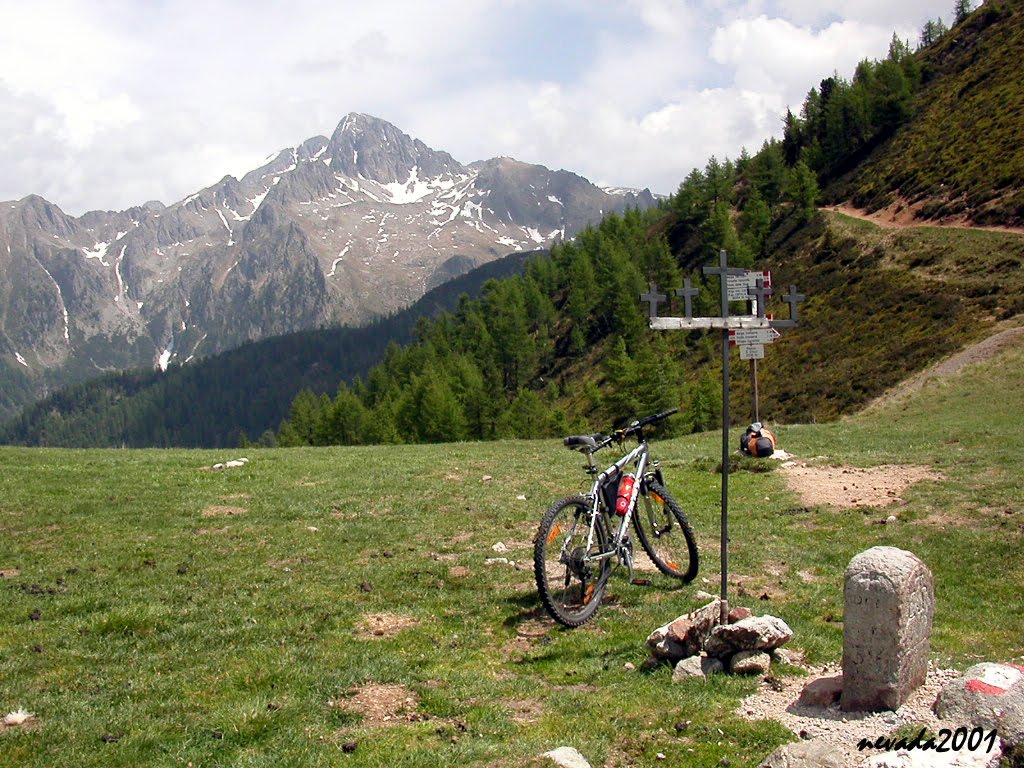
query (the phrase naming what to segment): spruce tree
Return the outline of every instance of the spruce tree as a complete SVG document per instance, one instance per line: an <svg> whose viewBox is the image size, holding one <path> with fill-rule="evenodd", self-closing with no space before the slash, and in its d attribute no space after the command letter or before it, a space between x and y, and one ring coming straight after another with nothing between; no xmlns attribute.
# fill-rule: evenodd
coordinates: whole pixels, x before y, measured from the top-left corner
<svg viewBox="0 0 1024 768"><path fill-rule="evenodd" d="M957 25L961 23L971 14L974 9L973 0L955 0L953 13L954 17L954 25Z"/></svg>

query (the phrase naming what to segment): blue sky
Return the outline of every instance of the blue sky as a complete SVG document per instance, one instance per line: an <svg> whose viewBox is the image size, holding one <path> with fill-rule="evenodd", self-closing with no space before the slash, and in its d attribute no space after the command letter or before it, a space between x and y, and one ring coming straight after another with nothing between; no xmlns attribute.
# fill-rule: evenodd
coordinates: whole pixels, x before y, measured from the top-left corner
<svg viewBox="0 0 1024 768"><path fill-rule="evenodd" d="M858 59L884 57L893 32L915 44L926 19L951 16L953 3L930 0L628 0L379 0L375 2L300 0L284 3L263 0L35 0L0 0L0 201L38 193L74 215L94 209L122 209L154 199L173 203L229 174L242 175L269 155L318 134L329 135L347 112L372 113L464 163L502 155L580 173L595 182L671 193L693 167L701 167L712 154L724 158L779 134L786 106L798 109L807 90L834 71L849 78Z"/></svg>

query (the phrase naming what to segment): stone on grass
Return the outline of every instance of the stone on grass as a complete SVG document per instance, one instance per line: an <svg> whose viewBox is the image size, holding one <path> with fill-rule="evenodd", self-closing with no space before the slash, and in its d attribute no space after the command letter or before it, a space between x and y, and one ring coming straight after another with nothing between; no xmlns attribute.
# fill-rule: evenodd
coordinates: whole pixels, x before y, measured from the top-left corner
<svg viewBox="0 0 1024 768"><path fill-rule="evenodd" d="M716 626L712 630L705 644L705 649L710 656L726 656L739 651L769 651L783 645L793 636L793 632L783 620L777 617L768 615L743 619L733 624Z"/></svg>
<svg viewBox="0 0 1024 768"><path fill-rule="evenodd" d="M892 547L878 546L860 553L851 560L845 572L844 595L843 690L840 707L845 711L877 711L898 709L915 689L925 682L935 600L933 576L925 564L911 552Z"/></svg>
<svg viewBox="0 0 1024 768"><path fill-rule="evenodd" d="M563 768L591 768L590 764L579 751L572 747L562 746L543 754L543 756L549 759L557 765Z"/></svg>
<svg viewBox="0 0 1024 768"><path fill-rule="evenodd" d="M716 599L702 607L682 616L652 632L647 639L647 644L654 657L674 663L682 659L699 654L703 648L708 635L721 619L721 601Z"/></svg>
<svg viewBox="0 0 1024 768"><path fill-rule="evenodd" d="M1005 747L1012 751L1024 751L1024 667L1011 664L1002 664L985 662L972 666L962 676L944 686L935 702L934 711L941 718L963 724L969 728L996 729Z"/></svg>
<svg viewBox="0 0 1024 768"><path fill-rule="evenodd" d="M758 650L740 651L731 656L729 662L729 673L740 675L766 675L770 670L771 658L768 653Z"/></svg>
<svg viewBox="0 0 1024 768"><path fill-rule="evenodd" d="M672 681L677 683L683 680L695 677L702 678L724 671L724 665L719 659L703 655L688 657L679 661L676 665L672 677Z"/></svg>
<svg viewBox="0 0 1024 768"><path fill-rule="evenodd" d="M784 745L778 748L760 763L759 768L848 768L841 750L837 750L835 746L823 741L802 741Z"/></svg>

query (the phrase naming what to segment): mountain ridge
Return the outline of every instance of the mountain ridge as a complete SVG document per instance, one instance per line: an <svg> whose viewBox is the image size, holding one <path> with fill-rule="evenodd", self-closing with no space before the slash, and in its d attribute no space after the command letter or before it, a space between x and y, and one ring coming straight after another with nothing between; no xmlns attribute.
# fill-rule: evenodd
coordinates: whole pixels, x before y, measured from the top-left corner
<svg viewBox="0 0 1024 768"><path fill-rule="evenodd" d="M650 192L610 194L577 175L507 159L482 160L468 166L372 116L350 112L329 136L316 136L278 152L239 179L231 175L168 206L154 200L122 211L90 211L76 218L37 195L0 203L0 276L8 288L0 290L0 379L16 402L0 401L0 416L25 403L26 390L38 396L62 384L86 379L100 371L189 361L268 336L338 324L358 324L402 309L444 280L511 252L531 251L571 236L609 211L654 205Z"/></svg>

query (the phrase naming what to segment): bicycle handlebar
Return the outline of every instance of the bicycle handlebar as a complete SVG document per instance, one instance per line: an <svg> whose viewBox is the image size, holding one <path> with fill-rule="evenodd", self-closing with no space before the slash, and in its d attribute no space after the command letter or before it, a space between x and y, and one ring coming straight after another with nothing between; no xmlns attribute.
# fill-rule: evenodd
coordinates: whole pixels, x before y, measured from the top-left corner
<svg viewBox="0 0 1024 768"><path fill-rule="evenodd" d="M629 436L640 433L644 427L661 421L678 412L679 408L673 408L666 411L646 417L634 422L627 427L616 431L609 437L599 433L588 435L575 435L564 438L563 443L567 448L582 448L592 453L616 441L620 442Z"/></svg>

